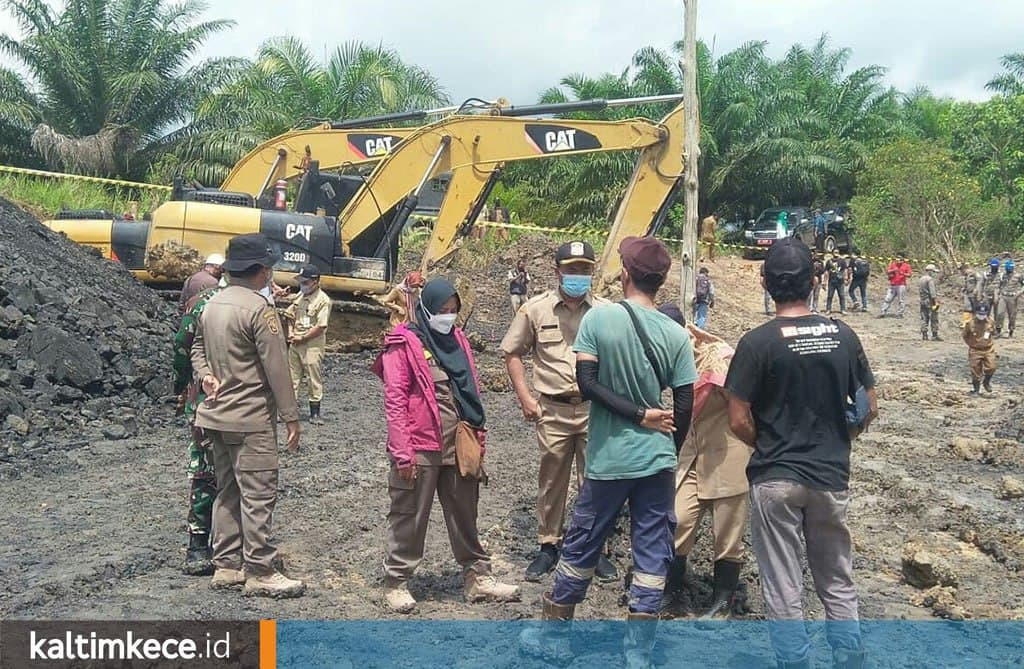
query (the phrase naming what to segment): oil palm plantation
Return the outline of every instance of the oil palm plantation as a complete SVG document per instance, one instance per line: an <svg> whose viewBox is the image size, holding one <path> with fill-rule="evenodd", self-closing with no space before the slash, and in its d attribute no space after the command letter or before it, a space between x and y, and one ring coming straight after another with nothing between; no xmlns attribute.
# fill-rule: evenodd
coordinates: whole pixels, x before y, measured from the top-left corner
<svg viewBox="0 0 1024 669"><path fill-rule="evenodd" d="M437 79L420 67L404 62L394 50L357 42L342 43L324 62L318 61L300 40L290 37L270 39L261 46L254 60L238 71L230 82L201 101L197 111L195 125L184 129L171 139L179 144L172 167L206 184L218 184L244 153L267 139L297 127L308 127L322 121L354 118L437 106L448 102L446 92Z"/></svg>
<svg viewBox="0 0 1024 669"><path fill-rule="evenodd" d="M0 52L14 58L28 75L28 84L17 85L6 72L0 91L0 106L22 105L19 128L32 124L31 147L52 168L101 176L139 176L145 172L151 151L169 131L188 122L197 100L219 83L232 62L219 59L192 63L197 50L210 38L233 24L226 20L199 21L205 6L197 2L172 3L167 0L69 0L58 10L42 0L6 0L6 7L20 28L22 37L0 36Z"/></svg>

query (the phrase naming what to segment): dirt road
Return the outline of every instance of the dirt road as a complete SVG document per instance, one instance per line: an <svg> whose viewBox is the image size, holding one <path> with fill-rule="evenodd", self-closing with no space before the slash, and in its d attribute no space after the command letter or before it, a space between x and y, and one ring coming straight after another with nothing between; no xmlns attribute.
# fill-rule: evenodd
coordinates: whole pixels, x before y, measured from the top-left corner
<svg viewBox="0 0 1024 669"><path fill-rule="evenodd" d="M182 577L186 494L184 429L165 406L146 418L152 428L129 440L72 442L21 462L17 474L0 483L0 533L5 539L0 548L0 618L286 618L368 619L389 617L380 606L379 573L386 506L384 436L380 383L368 370L373 356L366 353L330 356L326 371L325 426L307 427L299 455L282 455L282 494L274 525L288 571L305 579L310 587L304 599L279 602L209 591L206 578ZM875 429L856 443L853 460L851 523L856 546L855 570L866 618L925 618L934 615L1024 619L1024 499L1008 499L1002 477L1024 478L1024 458L1018 440L995 438L1018 408L1024 375L1021 340L999 340L1000 366L993 395L969 399L965 348L955 330L958 315L951 307L942 311L943 342L920 342L915 289L905 318L876 319L872 313L846 317L864 341L880 384L882 418ZM482 491L479 525L500 577L518 582L533 550L537 446L510 393L488 392L490 485ZM459 572L450 555L440 514L434 513L425 560L410 587L421 603L416 618L511 619L534 616L536 598L547 584L523 584L524 602L512 605L469 605L462 602ZM756 264L724 258L712 267L720 298L709 327L733 340L763 319ZM577 614L582 618L622 618L621 585L597 586ZM931 559L950 584L927 593L902 581L904 548L914 565ZM709 549L704 539L696 551L696 606L708 601ZM502 331L507 313L496 307L482 310L471 325L487 335ZM744 572L754 617L760 611L756 567L749 563ZM481 355L481 364L497 373L501 364L492 350ZM622 540L613 558L623 571L629 562ZM811 611L821 611L809 587L806 600ZM876 281L871 296L879 305L881 288Z"/></svg>

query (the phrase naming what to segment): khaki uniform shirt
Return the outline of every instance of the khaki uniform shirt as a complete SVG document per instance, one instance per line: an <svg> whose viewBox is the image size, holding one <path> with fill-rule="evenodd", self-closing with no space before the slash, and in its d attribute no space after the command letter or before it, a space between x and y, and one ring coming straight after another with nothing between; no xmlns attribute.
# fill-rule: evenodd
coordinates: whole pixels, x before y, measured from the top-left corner
<svg viewBox="0 0 1024 669"><path fill-rule="evenodd" d="M682 476L691 468L695 468L698 488L698 500L720 499L746 493L749 488L746 470L752 450L733 433L729 426L727 393L722 388L715 388L708 397L682 447L679 456L679 472Z"/></svg>
<svg viewBox="0 0 1024 669"><path fill-rule="evenodd" d="M700 230L700 238L705 241L715 241L716 237L716 227L717 223L715 217L709 216L701 221Z"/></svg>
<svg viewBox="0 0 1024 669"><path fill-rule="evenodd" d="M556 289L538 295L524 304L516 315L500 346L502 353L519 356L533 353L533 386L537 392L547 395L580 395L575 372L576 357L573 347L580 323L585 313L595 306L610 304L608 300L588 294L575 311L564 303L560 292Z"/></svg>
<svg viewBox="0 0 1024 669"><path fill-rule="evenodd" d="M994 321L990 316L983 324L979 326L977 318L973 318L964 324L962 335L965 342L971 350L986 351L993 348L994 344Z"/></svg>
<svg viewBox="0 0 1024 669"><path fill-rule="evenodd" d="M311 295L299 295L295 302L286 309L284 314L291 324L292 332L297 335L303 336L316 326L324 329L319 336L302 344L306 346L323 348L326 343L326 334L331 308L331 300L323 290L319 289Z"/></svg>
<svg viewBox="0 0 1024 669"><path fill-rule="evenodd" d="M199 384L206 375L212 375L220 381L220 389L216 400L206 400L197 408L195 424L199 427L230 432L262 432L273 426L278 415L286 422L298 420L298 412L287 361L287 351L282 327L276 311L259 293L243 286L229 286L209 300L200 318L191 352L194 375Z"/></svg>

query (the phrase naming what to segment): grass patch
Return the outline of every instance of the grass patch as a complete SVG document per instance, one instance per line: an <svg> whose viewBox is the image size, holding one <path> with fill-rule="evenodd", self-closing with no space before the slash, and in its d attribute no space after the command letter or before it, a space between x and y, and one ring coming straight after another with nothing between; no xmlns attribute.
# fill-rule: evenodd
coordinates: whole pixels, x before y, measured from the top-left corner
<svg viewBox="0 0 1024 669"><path fill-rule="evenodd" d="M0 178L0 194L25 209L38 218L46 220L53 217L62 209L104 209L119 215L131 209L131 202L138 202L140 214L151 211L165 199L163 194L153 191L111 186L67 179L54 179L20 175L2 174Z"/></svg>

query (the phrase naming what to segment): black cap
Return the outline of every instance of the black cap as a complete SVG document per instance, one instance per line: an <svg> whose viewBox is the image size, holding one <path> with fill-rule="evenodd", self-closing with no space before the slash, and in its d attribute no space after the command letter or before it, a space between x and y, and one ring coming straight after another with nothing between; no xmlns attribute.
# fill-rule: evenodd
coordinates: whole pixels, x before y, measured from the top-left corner
<svg viewBox="0 0 1024 669"><path fill-rule="evenodd" d="M320 271L316 266L309 264L303 266L298 275L299 279L312 280L318 280L320 277Z"/></svg>
<svg viewBox="0 0 1024 669"><path fill-rule="evenodd" d="M236 236L229 241L227 251L227 258L222 266L225 271L232 272L241 272L257 265L271 268L280 259L270 246L265 236L257 233Z"/></svg>
<svg viewBox="0 0 1024 669"><path fill-rule="evenodd" d="M595 255L593 247L589 242L583 241L571 241L559 246L555 254L555 261L557 265L561 265L576 262L588 262L592 264L595 262Z"/></svg>
<svg viewBox="0 0 1024 669"><path fill-rule="evenodd" d="M976 305L973 310L975 317L980 318L985 318L989 316L990 310L989 305L985 303L981 303Z"/></svg>
<svg viewBox="0 0 1024 669"><path fill-rule="evenodd" d="M766 282L771 283L784 276L799 279L805 277L809 279L813 272L813 261L810 249L800 240L794 237L787 237L774 243L769 249L762 267Z"/></svg>

